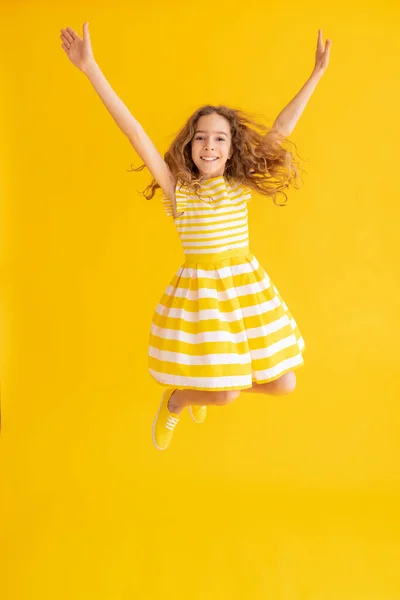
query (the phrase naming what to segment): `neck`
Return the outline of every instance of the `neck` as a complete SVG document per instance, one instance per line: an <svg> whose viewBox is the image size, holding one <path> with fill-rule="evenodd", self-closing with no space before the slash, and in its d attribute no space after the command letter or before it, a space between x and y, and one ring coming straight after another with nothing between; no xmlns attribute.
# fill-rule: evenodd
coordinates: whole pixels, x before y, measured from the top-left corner
<svg viewBox="0 0 400 600"><path fill-rule="evenodd" d="M202 180L203 182L223 176L223 174L219 175L216 175L208 177L203 177Z"/></svg>

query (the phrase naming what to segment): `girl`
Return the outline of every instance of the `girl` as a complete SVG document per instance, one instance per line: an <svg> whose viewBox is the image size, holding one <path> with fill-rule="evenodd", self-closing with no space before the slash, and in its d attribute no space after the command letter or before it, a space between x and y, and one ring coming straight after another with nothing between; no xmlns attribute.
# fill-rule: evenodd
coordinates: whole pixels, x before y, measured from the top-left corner
<svg viewBox="0 0 400 600"><path fill-rule="evenodd" d="M142 127L115 93L101 71L93 56L88 23L83 24L83 40L69 27L61 30L62 47L73 64L86 75L117 124L145 163L137 171L147 166L153 176L148 199L152 198L157 188L162 188L162 201L166 214L173 217L186 259L169 284L154 312L149 340L149 370L152 377L165 388L153 425L153 442L160 451L168 447L183 409L187 406L192 417L198 424L205 421L207 405L222 406L234 401L242 391L280 395L289 393L296 387L294 370L303 365L304 341L294 319L275 286L250 250L248 235L247 206L252 190L276 200L277 193L287 196L283 190L297 181L298 173L292 154L282 146L291 133L329 62L331 41L327 40L325 47L319 29L314 70L302 89L277 117L270 129L251 120L240 111L224 106L203 106L192 115L162 158Z"/></svg>

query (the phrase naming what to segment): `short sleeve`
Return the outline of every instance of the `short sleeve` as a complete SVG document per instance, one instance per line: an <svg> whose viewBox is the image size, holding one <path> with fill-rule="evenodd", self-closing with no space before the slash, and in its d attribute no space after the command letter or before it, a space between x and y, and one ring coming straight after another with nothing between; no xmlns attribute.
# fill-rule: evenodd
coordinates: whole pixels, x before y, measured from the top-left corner
<svg viewBox="0 0 400 600"><path fill-rule="evenodd" d="M248 187L244 184L237 182L235 182L234 187L233 186L235 196L239 195L247 202L251 200L252 196L252 189Z"/></svg>
<svg viewBox="0 0 400 600"><path fill-rule="evenodd" d="M252 196L252 189L244 185L241 185L241 190L243 197L244 200L249 201L251 200Z"/></svg>
<svg viewBox="0 0 400 600"><path fill-rule="evenodd" d="M184 188L178 181L175 189L176 203L177 213L183 212L186 208L187 200L187 193ZM173 216L172 207L172 202L171 198L167 197L163 191L162 196L162 202L165 212L169 216Z"/></svg>

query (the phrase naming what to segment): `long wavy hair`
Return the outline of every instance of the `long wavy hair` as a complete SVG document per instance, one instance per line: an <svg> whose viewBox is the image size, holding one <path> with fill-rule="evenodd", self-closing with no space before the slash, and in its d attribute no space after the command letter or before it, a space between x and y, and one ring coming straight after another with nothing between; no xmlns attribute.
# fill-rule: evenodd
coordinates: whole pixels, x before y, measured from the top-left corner
<svg viewBox="0 0 400 600"><path fill-rule="evenodd" d="M175 179L197 195L201 185L202 177L191 156L191 142L195 134L197 123L201 116L216 113L226 118L230 125L231 132L232 156L226 161L224 176L248 187L261 195L272 197L275 204L279 206L285 206L287 201L287 195L285 191L291 185L299 190L300 171L305 172L290 150L284 148L284 144L291 144L297 149L295 144L279 133L275 128L271 128L251 118L239 109L235 109L222 105L205 105L194 112L177 135L164 155L164 159L171 171ZM159 185L154 178L142 193L148 200L152 199ZM285 199L282 205L275 202L278 195L283 195ZM143 165L129 171L140 171L147 165Z"/></svg>

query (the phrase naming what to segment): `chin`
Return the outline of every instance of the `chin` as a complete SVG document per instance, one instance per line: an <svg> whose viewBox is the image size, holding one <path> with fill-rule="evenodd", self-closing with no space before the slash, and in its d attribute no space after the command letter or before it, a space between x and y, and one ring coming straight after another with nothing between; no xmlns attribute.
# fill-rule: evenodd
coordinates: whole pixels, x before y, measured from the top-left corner
<svg viewBox="0 0 400 600"><path fill-rule="evenodd" d="M225 164L224 164L214 171L215 170L211 167L207 169L204 168L204 164L202 160L200 165L196 165L200 173L209 176L214 176L221 175L224 173L225 169Z"/></svg>

